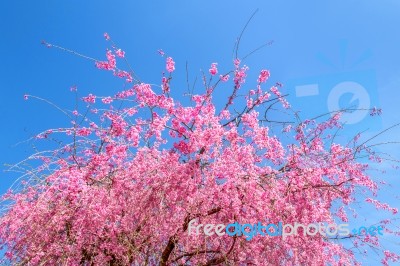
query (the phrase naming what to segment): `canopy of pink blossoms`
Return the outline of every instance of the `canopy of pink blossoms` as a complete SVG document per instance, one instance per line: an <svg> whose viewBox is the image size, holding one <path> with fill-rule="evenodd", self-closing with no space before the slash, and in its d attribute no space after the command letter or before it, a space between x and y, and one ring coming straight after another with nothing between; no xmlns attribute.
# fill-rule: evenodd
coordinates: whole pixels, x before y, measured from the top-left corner
<svg viewBox="0 0 400 266"><path fill-rule="evenodd" d="M327 133L340 128L340 113L320 122L312 120L300 121L291 116L293 122L282 123L279 137L272 132L273 119L266 110L271 107L289 111L290 107L278 85L269 85L270 72L261 70L258 80L251 84L254 90L243 89L248 68L236 58L232 71L217 76L217 63L212 63L201 93L190 96L191 104L183 105L168 94L175 88L171 82L176 63L170 57L166 57L167 76L163 75L160 86L140 82L131 72L118 69L116 56L123 58L126 54L117 48L107 51L107 61L95 62L98 68L110 71L130 84L128 89L106 97L91 94L82 99L88 106L88 113L77 110L71 113L72 126L44 132L37 137L44 138L57 133L65 135L70 140L69 144L51 152L36 154L32 158L41 160L41 167L28 172L29 179L20 190L10 192L3 197L9 206L0 220L0 240L6 250L6 260L23 265L296 265L349 265L355 262L354 254L339 241L324 236L254 237L250 242L242 236L212 236L188 234L188 225L193 220L203 224L256 223L261 221L308 224L318 222L348 221L345 207L352 203L359 187L376 193L377 186L366 173L369 166L358 161L358 155L369 150L355 139L346 146L338 144ZM217 108L213 99L217 89L231 91L223 108ZM379 245L377 237L354 237L354 241ZM387 251L383 262L398 259L397 255ZM241 108L232 108L243 94L245 103ZM332 210L333 202L345 206L337 210ZM380 205L382 209L397 212L386 205Z"/></svg>

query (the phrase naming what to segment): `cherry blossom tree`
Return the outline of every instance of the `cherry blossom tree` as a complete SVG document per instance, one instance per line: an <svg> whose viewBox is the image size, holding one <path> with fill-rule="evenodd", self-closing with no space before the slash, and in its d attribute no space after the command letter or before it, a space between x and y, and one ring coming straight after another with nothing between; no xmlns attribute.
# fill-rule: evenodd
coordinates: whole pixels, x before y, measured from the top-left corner
<svg viewBox="0 0 400 266"><path fill-rule="evenodd" d="M170 95L174 88L172 80L175 64L173 58L159 51L166 64L165 74L161 78L160 85L146 83L140 80L129 67L125 70L118 68L125 63L125 54L105 33L105 39L112 43L104 61L93 59L97 68L108 71L127 82L129 88L109 96L88 95L80 99L88 106L86 110L62 110L71 120L71 126L48 130L37 135L38 139L48 139L57 134L69 140L68 144L53 150L36 153L27 159L40 160L39 166L28 170L16 187L3 196L4 211L0 219L0 243L6 252L5 261L18 265L358 265L355 253L341 242L350 238L356 246L365 245L379 248L379 236L350 234L345 237L324 234L287 236L256 236L249 241L244 235L189 234L189 226L202 224L256 223L267 220L272 223L300 224L347 222L352 204L361 188L371 194L363 200L381 210L396 213L396 209L376 200L378 186L368 172L369 164L361 159L367 156L373 163L381 159L373 153L369 140L361 142L359 134L346 145L336 142L335 133L343 127L339 120L343 110L313 119L303 120L291 109L281 84L272 82L268 70L260 70L258 78L248 88L245 82L249 69L237 56L233 61L232 70L222 73L217 63L211 63L209 72L204 74L201 92L188 94L190 104L185 105ZM213 97L220 90L231 91L224 104L219 108ZM382 264L399 260L398 254L382 249ZM24 95L25 99L41 99L32 95ZM48 47L68 50L45 42ZM286 116L274 115L274 111L285 112ZM378 114L381 110L373 109L371 114Z"/></svg>

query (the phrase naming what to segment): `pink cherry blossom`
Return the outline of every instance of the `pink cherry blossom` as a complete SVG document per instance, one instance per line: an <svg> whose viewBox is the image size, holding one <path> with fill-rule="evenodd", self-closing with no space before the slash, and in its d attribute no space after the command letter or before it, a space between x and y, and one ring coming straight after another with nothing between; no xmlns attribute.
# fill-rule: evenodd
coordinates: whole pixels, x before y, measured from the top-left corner
<svg viewBox="0 0 400 266"><path fill-rule="evenodd" d="M117 49L115 52L115 53L118 57L123 58L125 56L125 52L120 49Z"/></svg>
<svg viewBox="0 0 400 266"><path fill-rule="evenodd" d="M218 72L217 67L217 63L212 63L211 66L210 70L209 68L209 73L212 75L216 75Z"/></svg>
<svg viewBox="0 0 400 266"><path fill-rule="evenodd" d="M114 70L116 67L116 62L115 55L110 51L112 50L108 50L106 53L106 55L107 61L99 61L95 62L97 68L107 70Z"/></svg>
<svg viewBox="0 0 400 266"><path fill-rule="evenodd" d="M175 70L175 63L171 57L168 57L166 60L166 70L171 73L172 72Z"/></svg>
<svg viewBox="0 0 400 266"><path fill-rule="evenodd" d="M105 104L109 104L113 102L113 99L110 97L106 97L102 99L102 102Z"/></svg>
<svg viewBox="0 0 400 266"><path fill-rule="evenodd" d="M96 96L92 95L94 94L90 94L87 96L82 98L84 102L90 103L94 104L95 102Z"/></svg>
<svg viewBox="0 0 400 266"><path fill-rule="evenodd" d="M227 82L229 80L230 76L228 74L226 75L220 75L220 80L224 82Z"/></svg>
<svg viewBox="0 0 400 266"><path fill-rule="evenodd" d="M267 81L267 80L270 76L270 72L267 70L262 70L260 73L259 78L258 76L258 81L259 83L263 83Z"/></svg>

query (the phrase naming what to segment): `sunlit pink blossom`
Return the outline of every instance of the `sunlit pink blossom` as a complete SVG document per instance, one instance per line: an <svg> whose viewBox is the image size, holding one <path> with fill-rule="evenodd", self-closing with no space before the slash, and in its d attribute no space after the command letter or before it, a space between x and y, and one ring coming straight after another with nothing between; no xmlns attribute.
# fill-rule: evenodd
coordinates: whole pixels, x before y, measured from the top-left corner
<svg viewBox="0 0 400 266"><path fill-rule="evenodd" d="M166 60L166 70L171 73L172 72L175 70L175 63L171 57L168 57Z"/></svg>
<svg viewBox="0 0 400 266"><path fill-rule="evenodd" d="M120 49L117 49L115 52L115 54L119 57L123 58L125 56L125 52Z"/></svg>
<svg viewBox="0 0 400 266"><path fill-rule="evenodd" d="M209 68L209 73L212 75L216 75L218 73L217 64L218 63L212 63L211 66L210 70Z"/></svg>

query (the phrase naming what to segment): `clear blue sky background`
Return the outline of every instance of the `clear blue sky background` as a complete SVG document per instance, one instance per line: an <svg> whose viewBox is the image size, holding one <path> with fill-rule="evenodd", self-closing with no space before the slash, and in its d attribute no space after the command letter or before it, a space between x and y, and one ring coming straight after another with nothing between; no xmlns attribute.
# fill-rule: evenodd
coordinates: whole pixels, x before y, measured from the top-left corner
<svg viewBox="0 0 400 266"><path fill-rule="evenodd" d="M361 85L367 93L372 106L382 106L384 114L382 118L374 120L365 119L348 127L347 135L370 128L369 136L400 121L399 89L400 81L400 33L400 2L395 0L379 1L288 1L112 1L0 1L0 59L0 88L2 95L0 101L1 163L17 163L33 153L32 143L16 144L46 129L66 126L68 121L62 114L42 102L34 101L23 101L24 93L33 94L50 100L65 108L74 109L74 97L69 91L70 86L77 85L81 96L92 92L99 95L113 94L122 89L122 83L113 79L111 74L96 70L92 62L54 49L47 49L40 44L42 39L99 59L104 58L106 43L102 36L105 31L126 51L128 59L142 80L158 84L164 64L156 51L161 48L175 58L177 65L177 77L173 89L179 95L186 90L184 64L188 61L191 80L202 69L207 70L211 62L219 62L220 68L227 70L231 68L232 50L235 39L254 10L260 8L243 37L240 50L242 56L271 39L275 43L245 61L254 72L249 77L249 81L255 80L257 72L264 67L271 70L273 80L284 84L294 106L303 110L303 116L328 112L329 94L334 87L342 82L355 82ZM399 187L398 174L390 172L383 177L393 185L383 189L381 199L400 208L398 194ZM318 85L318 95L296 98L296 87L309 84ZM17 175L2 171L0 181L0 193L4 193ZM384 217L374 213L373 209L366 208L361 211L363 218L372 223ZM394 129L379 140L399 140L400 130ZM399 238L388 238L384 245L400 251ZM348 93L340 98L339 106L344 107L350 103L353 95ZM398 145L381 150L387 151L399 158ZM375 258L369 257L367 261L373 265ZM361 103L362 99L354 99L353 104ZM374 178L383 179L379 174Z"/></svg>

